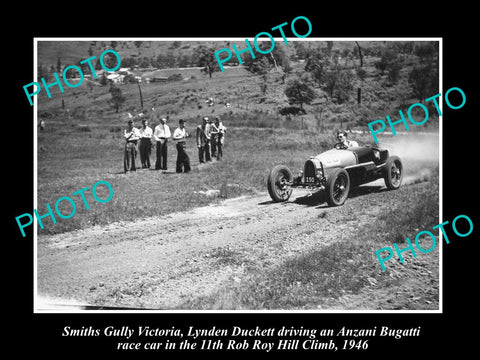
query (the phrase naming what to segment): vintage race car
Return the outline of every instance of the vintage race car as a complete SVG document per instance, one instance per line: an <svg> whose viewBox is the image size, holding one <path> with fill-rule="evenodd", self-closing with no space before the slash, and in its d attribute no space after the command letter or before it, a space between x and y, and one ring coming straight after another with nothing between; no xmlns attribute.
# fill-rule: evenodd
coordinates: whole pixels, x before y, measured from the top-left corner
<svg viewBox="0 0 480 360"><path fill-rule="evenodd" d="M338 206L343 204L347 198L351 187L360 185L383 178L388 189L399 189L403 176L403 166L399 156L389 156L388 150L376 147L364 146L346 148L340 144L336 144L334 148L318 155L310 157L305 163L303 169L295 177L291 170L285 165L275 166L271 171L267 180L268 191L273 201L282 202L289 200L294 187L303 187L312 190L319 190L326 191L326 201L331 206Z"/></svg>

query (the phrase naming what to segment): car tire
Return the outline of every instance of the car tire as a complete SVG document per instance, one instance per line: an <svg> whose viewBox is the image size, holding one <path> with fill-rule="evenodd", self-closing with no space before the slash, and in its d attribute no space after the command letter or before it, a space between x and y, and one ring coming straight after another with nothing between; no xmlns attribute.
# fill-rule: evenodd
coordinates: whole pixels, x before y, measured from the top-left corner
<svg viewBox="0 0 480 360"><path fill-rule="evenodd" d="M332 173L328 176L326 185L327 199L327 203L331 206L338 206L343 205L347 198L348 198L350 186L350 178L348 172L343 169L339 168L332 171Z"/></svg>
<svg viewBox="0 0 480 360"><path fill-rule="evenodd" d="M385 164L385 168L384 179L386 187L390 190L394 190L399 188L402 182L403 176L403 164L398 156L392 156L387 159Z"/></svg>
<svg viewBox="0 0 480 360"><path fill-rule="evenodd" d="M286 166L282 165L276 165L271 171L268 177L267 182L267 186L269 194L273 201L278 202L284 202L288 200L293 190L290 186L286 184L293 180L293 174L290 169Z"/></svg>

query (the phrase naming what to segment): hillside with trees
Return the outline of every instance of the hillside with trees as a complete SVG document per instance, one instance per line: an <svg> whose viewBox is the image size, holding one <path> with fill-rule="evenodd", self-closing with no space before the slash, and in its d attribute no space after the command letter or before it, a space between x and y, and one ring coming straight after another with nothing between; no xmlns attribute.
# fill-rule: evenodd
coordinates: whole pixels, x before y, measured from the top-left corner
<svg viewBox="0 0 480 360"><path fill-rule="evenodd" d="M114 49L121 57L121 67L131 70L124 82L105 92L100 89L112 86L104 74L94 81L87 81L77 89L66 89L61 101L67 101L69 92L78 95L87 90L95 100L110 94L110 99L103 102L115 111L139 111L150 106L165 107L167 113L194 118L194 110L201 113L200 102L192 107L184 100L191 95L197 102L215 96L215 107L207 110L226 115L241 126L275 127L279 124L296 128L325 129L335 127L364 128L368 122L390 115L394 120L398 115L398 111L438 93L439 75L439 42L401 41L290 41L288 45L277 41L273 50L266 55L256 51L253 59L248 51L242 54L242 65L234 54L226 64L225 72L221 72L213 52L236 45L240 49L246 48L244 41L178 41L52 41L38 42L37 76L51 82L54 72L60 73L67 66L77 64L88 75L88 66L79 62L96 54L95 69L100 69L98 56L107 49ZM152 84L139 82L147 72L160 74L164 82ZM55 102L43 100L41 108L54 113ZM431 120L419 128L438 126L438 119L432 113ZM104 62L114 68L115 57L106 55ZM269 49L271 45L269 41L259 42L260 49ZM96 100L94 108L105 114L100 103ZM144 94L139 108L139 92L143 90ZM88 100L73 106L87 106ZM75 77L75 71L71 71L66 77Z"/></svg>

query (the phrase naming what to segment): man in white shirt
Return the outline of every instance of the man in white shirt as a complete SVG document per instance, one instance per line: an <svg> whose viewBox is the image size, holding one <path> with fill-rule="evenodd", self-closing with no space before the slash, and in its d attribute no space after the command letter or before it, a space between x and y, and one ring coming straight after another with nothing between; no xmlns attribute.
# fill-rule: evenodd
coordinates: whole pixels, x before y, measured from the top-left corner
<svg viewBox="0 0 480 360"><path fill-rule="evenodd" d="M211 157L217 157L217 151L218 133L219 135L218 129L212 119L210 119L209 122L210 129L210 133L211 137L210 136L211 153Z"/></svg>
<svg viewBox="0 0 480 360"><path fill-rule="evenodd" d="M177 151L176 172L178 173L182 173L182 167L185 174L191 171L190 164L190 160L188 155L186 152L186 139L189 135L185 128L185 122L182 118L179 121L179 127L175 130L173 134L173 138L176 142Z"/></svg>
<svg viewBox="0 0 480 360"><path fill-rule="evenodd" d="M208 117L204 116L202 120L202 124L197 126L196 133L196 137L199 156L199 162L202 163L211 161L210 149L210 145L211 131L210 125L208 122Z"/></svg>
<svg viewBox="0 0 480 360"><path fill-rule="evenodd" d="M142 121L142 128L139 129L140 137L140 142L139 147L140 157L142 165L142 168L150 168L151 164L150 163L150 156L151 152L152 140L153 131L148 125L148 119L144 118Z"/></svg>
<svg viewBox="0 0 480 360"><path fill-rule="evenodd" d="M218 133L217 144L217 160L221 160L223 156L223 148L226 130L226 128L220 120L218 116L217 116L215 121L215 125L217 129Z"/></svg>
<svg viewBox="0 0 480 360"><path fill-rule="evenodd" d="M124 137L126 141L125 145L124 154L124 172L126 173L129 171L136 171L135 161L137 149L136 148L137 142L140 138L140 134L138 129L134 127L133 120L129 120L127 129L124 130Z"/></svg>
<svg viewBox="0 0 480 360"><path fill-rule="evenodd" d="M339 142L334 145L334 148L339 149L347 149L351 147L357 147L359 146L357 142L353 141L347 140L347 135L346 131L340 129L337 133L337 138Z"/></svg>
<svg viewBox="0 0 480 360"><path fill-rule="evenodd" d="M153 134L153 138L156 143L156 161L155 170L167 170L167 164L168 144L168 140L171 136L170 128L166 124L166 117L161 117L160 124L156 126Z"/></svg>

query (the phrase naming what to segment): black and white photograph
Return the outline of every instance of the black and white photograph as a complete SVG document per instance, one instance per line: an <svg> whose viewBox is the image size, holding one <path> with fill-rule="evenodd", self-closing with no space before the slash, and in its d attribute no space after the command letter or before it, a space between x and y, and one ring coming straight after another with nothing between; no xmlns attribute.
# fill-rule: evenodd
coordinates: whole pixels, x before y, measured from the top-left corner
<svg viewBox="0 0 480 360"><path fill-rule="evenodd" d="M36 38L36 83L25 88L26 101L36 101L36 204L31 226L36 232L36 311L122 310L179 311L348 311L440 311L442 306L439 247L441 230L433 227L440 223L441 151L441 95L440 76L442 42L439 38L367 39L276 38L265 37L246 40L239 38L211 39L94 39ZM463 98L452 88L450 103L457 107ZM26 227L29 217L18 219L19 223Z"/></svg>
<svg viewBox="0 0 480 360"><path fill-rule="evenodd" d="M4 176L7 182L4 204L7 228L3 292L9 315L4 348L19 355L136 358L208 357L241 355L253 358L288 355L317 359L364 355L375 358L400 354L434 357L452 349L457 356L470 355L475 348L474 308L478 237L476 111L477 100L475 22L469 20L470 6L436 4L423 10L407 2L380 7L358 2L331 4L267 4L267 9L244 3L152 4L31 6L15 13L15 22L4 21L3 90Z"/></svg>

